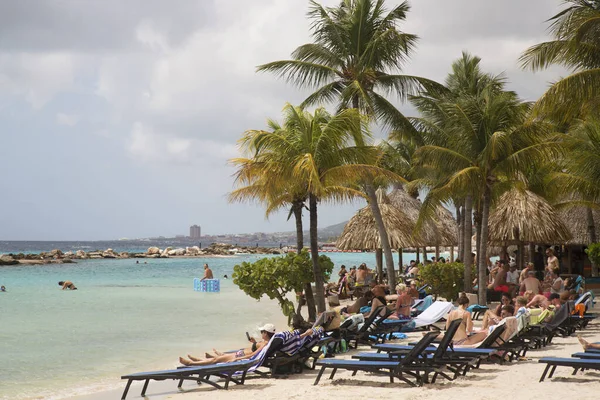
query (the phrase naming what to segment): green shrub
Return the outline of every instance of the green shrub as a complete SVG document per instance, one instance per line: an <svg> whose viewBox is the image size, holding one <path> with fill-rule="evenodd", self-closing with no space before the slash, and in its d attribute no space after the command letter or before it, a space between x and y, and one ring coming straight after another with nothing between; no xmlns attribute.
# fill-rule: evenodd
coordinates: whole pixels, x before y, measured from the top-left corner
<svg viewBox="0 0 600 400"><path fill-rule="evenodd" d="M294 303L287 298L288 293L302 291L304 284L313 282L312 262L307 251L303 251L299 254L291 253L281 257L269 257L260 259L253 263L244 262L235 266L232 277L235 284L249 296L258 300L264 295L272 299L277 299L284 314L289 319L293 317L295 313ZM334 264L327 256L321 255L318 260L326 282L330 277Z"/></svg>
<svg viewBox="0 0 600 400"><path fill-rule="evenodd" d="M600 265L600 243L593 243L589 245L585 251L588 257L593 264Z"/></svg>
<svg viewBox="0 0 600 400"><path fill-rule="evenodd" d="M419 265L419 269L418 278L421 284L428 284L432 287L429 293L440 296L450 301L458 298L459 293L463 291L464 285L464 263L433 263L426 265ZM473 266L472 273L472 277L476 277L476 270Z"/></svg>

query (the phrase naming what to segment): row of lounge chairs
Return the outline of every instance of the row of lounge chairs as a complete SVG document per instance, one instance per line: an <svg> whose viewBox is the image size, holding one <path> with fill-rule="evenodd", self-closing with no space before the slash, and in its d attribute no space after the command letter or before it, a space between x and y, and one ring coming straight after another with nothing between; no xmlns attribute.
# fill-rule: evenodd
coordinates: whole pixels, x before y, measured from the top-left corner
<svg viewBox="0 0 600 400"><path fill-rule="evenodd" d="M476 348L453 347L451 341L462 320L452 321L438 344L434 346L440 331L427 332L419 342L403 345L386 343L386 337L400 329L406 321L385 320L389 315L383 308L375 310L357 331L345 330L342 325L339 337L328 336L316 342L308 343L294 355L278 353L261 361L252 360L195 367L187 367L171 370L136 373L122 376L127 383L121 399L125 399L133 381L145 381L140 395L144 396L151 380L177 380L180 389L184 381L189 380L207 384L219 389L228 389L230 383L243 384L249 373L254 373L260 376L275 375L278 369L286 365L299 372L309 363L311 368L320 367L314 385L318 384L326 369L332 370L329 376L332 380L338 370L351 370L355 376L359 370L388 376L391 382L397 379L414 386L435 382L439 376L451 381L473 369L479 368L481 361L495 359L501 362L511 361L524 356L528 350L547 346L555 335L570 335L577 329L583 329L595 315L570 316L574 303L569 301L559 309L551 323L529 325L524 315L516 321L518 328L509 335L505 324L497 326ZM600 369L600 350L592 350L582 353L574 353L571 358L542 358L539 362L547 364L540 381L552 376L558 366L574 367L575 372L584 369ZM359 343L370 344L375 351L355 354L351 360L337 359L320 359L322 347L340 341L342 337L357 347ZM417 328L430 328L434 323L442 321L452 308L452 303L436 301L413 320ZM268 372L260 371L258 367L267 368ZM224 380L224 382L215 381L214 377Z"/></svg>

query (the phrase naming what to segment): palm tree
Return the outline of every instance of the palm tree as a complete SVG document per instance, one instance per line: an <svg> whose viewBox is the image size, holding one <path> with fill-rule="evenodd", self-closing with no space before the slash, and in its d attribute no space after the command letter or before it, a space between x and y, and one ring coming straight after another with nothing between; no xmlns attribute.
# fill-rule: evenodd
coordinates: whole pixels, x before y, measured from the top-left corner
<svg viewBox="0 0 600 400"><path fill-rule="evenodd" d="M232 164L238 168L235 174L235 184L242 186L231 192L228 197L230 202L237 202L256 201L266 206L265 214L267 218L274 212L282 208L289 207L288 219L293 215L295 219L296 231L296 247L299 254L304 247L304 237L302 215L307 198L306 193L306 187L299 182L291 179L282 179L281 174L277 173L281 168L269 168L276 160L269 159L269 154L256 158L237 158L231 160ZM240 144L243 153L248 153L252 157L257 153L257 143L253 140L266 132L252 130L247 132ZM309 321L315 321L317 316L315 302L311 284L307 283L304 287L304 291L308 310ZM282 128L273 120L268 121L272 133L281 132Z"/></svg>
<svg viewBox="0 0 600 400"><path fill-rule="evenodd" d="M270 131L248 131L241 142L246 143L255 151L253 160L258 170L251 173L255 176L262 174L257 183L278 186L285 182L295 182L286 188L294 187L293 196L288 197L300 199L301 195L308 199L310 219L310 245L316 291L315 297L318 312L325 312L324 281L318 262L318 243L317 232L318 202L323 201L349 201L363 194L353 187L358 180L387 173L372 165L379 154L375 147L365 145L364 139L370 136L362 119L357 110L345 110L332 117L324 108L318 108L312 115L301 108L287 104L284 108L284 122L281 128Z"/></svg>
<svg viewBox="0 0 600 400"><path fill-rule="evenodd" d="M433 131L444 137L444 145L435 143L423 145L415 153L415 164L437 171L446 171L431 189L423 205L424 214L431 213L435 205L451 200L452 196L476 196L481 199L481 229L480 234L481 253L478 257L479 293L480 302L486 302L486 254L488 238L488 219L492 200L511 184L506 182L517 178L518 172L529 167L538 160L548 160L552 154L557 154L560 147L552 133L551 126L543 122L528 120L531 105L521 101L515 93L504 90L504 82L500 77L483 76L481 84L474 90L458 90L453 94L434 101L436 108L423 114L426 122L434 127ZM465 235L465 247L470 246L470 236ZM465 248L465 261L470 258ZM465 56L459 63L466 61ZM478 58L472 62L478 64Z"/></svg>
<svg viewBox="0 0 600 400"><path fill-rule="evenodd" d="M596 243L598 239L596 235L596 224L592 210L599 207L600 201L600 188L597 184L600 180L600 116L591 116L586 119L574 121L570 128L566 139L567 149L566 156L561 164L562 170L553 174L551 186L560 188L560 203L556 206L563 207L579 206L585 207L588 221L588 243ZM598 276L598 265L592 263L592 276ZM572 194L565 199L564 193Z"/></svg>
<svg viewBox="0 0 600 400"><path fill-rule="evenodd" d="M593 0L566 0L567 8L558 13L549 20L551 23L550 30L555 40L538 44L527 49L521 58L522 66L534 70L543 69L555 64L563 66L573 71L573 73L553 84L536 104L536 111L542 116L551 116L561 123L565 123L597 108L600 98L600 2Z"/></svg>
<svg viewBox="0 0 600 400"><path fill-rule="evenodd" d="M501 78L483 72L480 67L481 59L464 52L462 56L452 64L451 71L445 82L446 91L423 92L416 96L410 96L410 101L421 114L420 118L409 118L415 129L411 131L392 131L389 138L395 143L410 143L415 145L417 149L424 146L434 146L438 148L451 148L457 135L468 135L471 130L467 123L457 126L447 105L458 103L460 99L480 96L484 90L499 91L503 82ZM446 199L455 205L457 210L457 224L459 228L459 256L465 264L464 291L470 291L472 279L471 275L472 257L471 241L473 225L473 212L478 210L477 205L482 203L474 200L479 198L478 187L469 187L463 192L452 192ZM445 169L432 168L426 164L413 162L414 187L427 188L434 188L439 184L448 180L452 172ZM417 226L419 229L427 219L435 217L435 209L439 203L433 196L428 196L424 202Z"/></svg>
<svg viewBox="0 0 600 400"><path fill-rule="evenodd" d="M268 71L283 77L301 87L316 89L301 105L305 106L333 102L337 102L337 111L353 108L388 127L399 129L413 129L403 114L383 95L393 93L403 100L409 94L424 88L433 91L442 87L431 80L418 77L398 74L416 45L417 36L400 31L398 24L405 20L410 7L406 1L389 11L385 9L385 0L342 0L338 7L327 8L312 0L308 15L312 22L311 30L314 42L300 46L292 54L292 59L272 62L259 66L257 71ZM394 265L391 250L377 201L374 186L367 182L364 187L379 229L390 285L394 283Z"/></svg>

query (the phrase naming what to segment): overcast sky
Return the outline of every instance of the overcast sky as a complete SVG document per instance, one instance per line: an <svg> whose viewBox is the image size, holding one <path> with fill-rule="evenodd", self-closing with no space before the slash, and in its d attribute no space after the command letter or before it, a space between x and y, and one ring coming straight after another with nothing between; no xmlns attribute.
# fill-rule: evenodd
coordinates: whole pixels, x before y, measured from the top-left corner
<svg viewBox="0 0 600 400"><path fill-rule="evenodd" d="M263 209L254 205L226 203L226 194L233 189L232 170L226 160L238 155L236 141L246 129L264 129L266 117L278 118L285 102L299 103L307 93L269 75L255 73L256 65L287 57L298 46L309 41L308 0L180 0L174 3L161 0L46 0L0 1L0 166L2 173L0 204L0 240L91 240L188 234L190 224L201 224L203 234L285 231L295 229L284 212L265 220ZM547 39L545 21L561 8L558 0L509 0L497 1L467 0L414 0L403 30L420 36L418 48L404 72L443 81L452 62L465 50L481 57L487 72L507 73L511 87L527 100L535 100L560 73L556 70L533 74L519 70L517 58L529 46ZM319 225L326 226L346 220L363 204L321 207ZM334 5L338 1L324 0L323 4ZM400 2L389 0L389 8Z"/></svg>

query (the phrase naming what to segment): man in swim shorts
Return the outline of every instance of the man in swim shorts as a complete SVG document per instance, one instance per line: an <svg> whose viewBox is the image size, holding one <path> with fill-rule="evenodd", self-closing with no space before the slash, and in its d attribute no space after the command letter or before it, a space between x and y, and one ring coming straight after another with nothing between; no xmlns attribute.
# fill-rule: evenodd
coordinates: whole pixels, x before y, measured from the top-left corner
<svg viewBox="0 0 600 400"><path fill-rule="evenodd" d="M213 273L211 269L209 268L208 264L204 264L204 275L202 279L200 280L213 279Z"/></svg>

